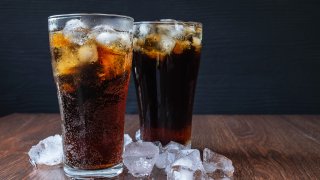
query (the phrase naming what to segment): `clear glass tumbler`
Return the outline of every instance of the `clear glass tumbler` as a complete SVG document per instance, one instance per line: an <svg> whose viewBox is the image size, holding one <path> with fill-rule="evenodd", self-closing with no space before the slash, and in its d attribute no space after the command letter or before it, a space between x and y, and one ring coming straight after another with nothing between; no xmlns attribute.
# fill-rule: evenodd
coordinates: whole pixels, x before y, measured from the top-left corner
<svg viewBox="0 0 320 180"><path fill-rule="evenodd" d="M191 145L192 116L194 97L200 61L200 57L202 36L202 24L195 22L186 22L171 20L164 20L162 21L140 22L135 22L134 28L133 73L136 88L140 118L140 127L141 139L149 141L159 141L164 145L171 141L175 141L185 145Z"/></svg>
<svg viewBox="0 0 320 180"><path fill-rule="evenodd" d="M62 122L62 129L64 156L64 170L68 176L79 178L86 177L112 177L122 173L122 161L125 107L132 62L132 37L133 19L127 16L100 14L66 14L64 15L56 15L48 17L49 29L49 35L52 60L53 73L57 88L59 104Z"/></svg>

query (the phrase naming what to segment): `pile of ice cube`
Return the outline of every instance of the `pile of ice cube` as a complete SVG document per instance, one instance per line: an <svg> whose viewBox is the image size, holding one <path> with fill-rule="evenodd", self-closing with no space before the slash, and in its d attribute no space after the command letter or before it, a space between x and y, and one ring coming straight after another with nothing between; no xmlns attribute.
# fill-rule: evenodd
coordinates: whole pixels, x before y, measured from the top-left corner
<svg viewBox="0 0 320 180"><path fill-rule="evenodd" d="M200 151L196 149L191 149L188 147L172 141L164 147L159 143L144 142L140 140L133 142L131 137L126 133L124 136L124 145L125 149L123 155L123 160L124 164L132 175L136 177L141 177L150 176L154 166L165 171L168 180L178 180L182 179L187 180L191 179L202 180L217 178L223 178L227 179L233 176L234 170L231 160L224 156L214 152L206 147L203 151L203 161L201 160ZM34 165L58 165L62 163L63 152L62 149L62 140L60 135L54 135L56 136L51 136L41 141L29 150L30 162ZM135 138L139 138L139 133L137 133Z"/></svg>
<svg viewBox="0 0 320 180"><path fill-rule="evenodd" d="M203 161L201 160L200 151L196 149L191 149L188 147L172 141L163 148L160 142L154 143L139 141L129 143L126 147L123 156L124 164L132 175L136 177L142 177L150 174L154 166L165 171L167 175L167 179L172 180L180 179L189 180L195 179L197 180L215 178L228 178L233 176L234 168L231 160L224 156L214 152L206 147L203 151ZM137 132L136 138L139 138L139 132Z"/></svg>
<svg viewBox="0 0 320 180"><path fill-rule="evenodd" d="M117 43L127 48L131 46L130 32L122 32L118 31L114 28L108 25L99 25L92 28L88 27L85 23L78 19L72 19L68 21L67 21L62 31L63 35L73 43L80 45L82 45L86 43L89 39L93 39L102 44L102 45L106 45L108 46Z"/></svg>
<svg viewBox="0 0 320 180"><path fill-rule="evenodd" d="M72 19L67 21L63 29L59 30L49 26L50 34L50 39L52 51L55 54L53 58L56 58L54 62L55 72L58 75L67 75L75 71L80 69L76 67L86 64L96 63L100 57L101 62L103 58L101 58L98 52L99 48L103 47L103 49L106 48L118 54L126 54L132 47L132 33L128 31L120 31L113 27L105 24L101 24L94 27L90 27L85 23L79 19ZM113 68L123 68L117 66L113 63L109 63L108 66L113 71L119 72Z"/></svg>

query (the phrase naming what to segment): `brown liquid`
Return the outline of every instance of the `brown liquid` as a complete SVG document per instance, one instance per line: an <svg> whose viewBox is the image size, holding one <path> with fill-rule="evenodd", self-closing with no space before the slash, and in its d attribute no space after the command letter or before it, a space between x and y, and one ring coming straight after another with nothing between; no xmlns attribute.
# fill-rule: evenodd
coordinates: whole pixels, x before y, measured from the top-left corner
<svg viewBox="0 0 320 180"><path fill-rule="evenodd" d="M75 92L69 93L61 91L59 93L59 99L62 105L63 113L64 148L66 164L72 167L76 167L82 169L101 169L110 167L115 165L121 163L122 159L124 126L124 120L126 96L129 79L129 71L125 74L110 80L106 80L100 83L92 81L93 77L86 79L80 79L80 83L75 88ZM80 74L90 74L90 71L96 71L96 67L86 67ZM59 85L64 82L63 78L58 78Z"/></svg>
<svg viewBox="0 0 320 180"><path fill-rule="evenodd" d="M53 63L53 68L58 89L58 95L62 120L63 139L65 164L73 168L90 170L103 169L114 166L122 162L124 122L125 107L131 68L131 57L130 53L123 53L111 48L92 43L84 46L96 48L97 59L93 61L83 62L79 62L79 59L73 59L81 47L68 43L59 33L55 33L58 35L52 34L51 47L58 46L52 49Z"/></svg>
<svg viewBox="0 0 320 180"><path fill-rule="evenodd" d="M193 103L200 60L200 53L193 46L189 49L186 49L178 54L173 53L160 59L155 58L140 51L134 51L133 60L133 72L137 93L140 116L140 124L141 136L143 140L152 141L159 141L163 144L166 144L171 141L175 141L184 144L190 143L191 137L191 130Z"/></svg>

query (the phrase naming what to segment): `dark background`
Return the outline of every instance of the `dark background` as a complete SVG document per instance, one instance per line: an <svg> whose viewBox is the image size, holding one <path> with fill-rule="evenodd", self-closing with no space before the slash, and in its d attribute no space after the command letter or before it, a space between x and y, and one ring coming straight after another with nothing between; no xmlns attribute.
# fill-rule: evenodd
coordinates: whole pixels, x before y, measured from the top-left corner
<svg viewBox="0 0 320 180"><path fill-rule="evenodd" d="M248 0L244 1L230 0L161 0L153 1L131 0L88 0L84 1L76 0L69 1L55 0L0 0L0 9L0 115L16 112L58 112L58 106L56 94L56 88L53 80L49 54L47 24L47 16L55 14L83 12L93 12L123 14L134 17L136 21L169 18L184 20L200 21L204 24L203 51L195 101L194 113L241 114L311 114L320 113L320 3L316 0ZM137 108L133 82L131 82L127 106L127 113L137 113Z"/></svg>

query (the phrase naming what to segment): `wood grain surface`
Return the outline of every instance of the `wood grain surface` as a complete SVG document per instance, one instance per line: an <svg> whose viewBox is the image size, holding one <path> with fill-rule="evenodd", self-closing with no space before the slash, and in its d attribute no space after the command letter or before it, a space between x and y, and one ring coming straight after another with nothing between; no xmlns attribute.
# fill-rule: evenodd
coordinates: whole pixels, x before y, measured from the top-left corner
<svg viewBox="0 0 320 180"><path fill-rule="evenodd" d="M230 158L234 162L235 170L234 179L248 180L255 179L263 179L272 180L291 179L289 180L302 179L315 180L320 178L320 116L313 116L309 115L301 116L296 115L292 116L278 115L279 116L263 115L198 115L194 117L192 140L192 144L193 148L203 149L207 147ZM0 119L0 179L53 179L58 180L67 178L60 167L35 169L29 164L27 153L30 147L35 144L40 140L52 135L60 133L60 118L58 114L12 114ZM133 136L138 127L138 116L134 115L126 115L126 132ZM152 176L155 179L166 179L162 172L155 171ZM124 173L114 179L133 179L131 175Z"/></svg>
<svg viewBox="0 0 320 180"><path fill-rule="evenodd" d="M203 49L195 101L195 113L208 114L237 114L241 113L258 114L320 114L320 108L320 22L320 0L248 0L244 1L232 0L215 1L211 0L159 0L155 1L133 0L102 1L98 0L81 1L69 0L0 0L0 32L1 36L0 45L0 116L16 112L58 112L58 103L56 95L56 90L52 75L48 42L47 17L54 14L85 12L111 13L128 15L134 17L136 21L169 18L191 21L199 21L203 23L204 30L203 37ZM134 86L132 81L130 85L127 106L127 113L137 113L137 109Z"/></svg>

